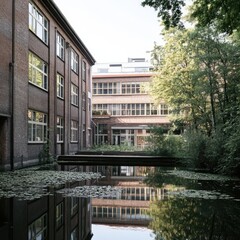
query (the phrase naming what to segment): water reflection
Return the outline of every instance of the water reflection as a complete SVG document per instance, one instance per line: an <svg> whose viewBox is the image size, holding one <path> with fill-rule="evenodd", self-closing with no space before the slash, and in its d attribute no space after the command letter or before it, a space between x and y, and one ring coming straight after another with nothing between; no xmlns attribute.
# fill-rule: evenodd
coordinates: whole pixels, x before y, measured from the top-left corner
<svg viewBox="0 0 240 240"><path fill-rule="evenodd" d="M92 234L95 234L94 240L102 239L99 232L95 233L92 224L101 224L103 232L110 230L105 227L110 226L122 231L126 235L121 239L131 239L131 231L140 233L149 229L146 239L175 240L194 240L217 239L236 240L240 239L239 227L240 221L240 182L223 177L218 177L205 174L187 172L178 170L147 167L98 167L87 167L69 168L65 173L57 171L56 175L51 171L46 172L42 171L29 172L17 173L18 178L12 173L6 177L0 172L0 235L2 240L40 240L44 239L69 240L85 240L92 239ZM112 228L109 234L113 234L112 238L116 238ZM23 176L28 177L30 181L26 181ZM27 200L20 200L25 196Z"/></svg>

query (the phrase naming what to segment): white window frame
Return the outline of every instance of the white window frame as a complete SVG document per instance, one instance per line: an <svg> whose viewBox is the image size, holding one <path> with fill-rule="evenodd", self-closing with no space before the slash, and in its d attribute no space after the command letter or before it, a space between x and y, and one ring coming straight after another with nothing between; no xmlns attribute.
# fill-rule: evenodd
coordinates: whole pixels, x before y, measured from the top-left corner
<svg viewBox="0 0 240 240"><path fill-rule="evenodd" d="M86 92L82 92L82 108L85 112L86 110L86 103L87 105L86 96Z"/></svg>
<svg viewBox="0 0 240 240"><path fill-rule="evenodd" d="M43 90L48 90L48 65L41 59L31 52L29 50L29 82L40 88L45 89Z"/></svg>
<svg viewBox="0 0 240 240"><path fill-rule="evenodd" d="M71 120L71 142L78 142L78 121Z"/></svg>
<svg viewBox="0 0 240 240"><path fill-rule="evenodd" d="M62 98L60 99L64 99L64 77L62 75L58 74L57 75L57 97Z"/></svg>
<svg viewBox="0 0 240 240"><path fill-rule="evenodd" d="M159 104L161 105L156 106L152 103L133 103L131 104L93 104L92 107L93 114L95 113L93 112L98 112L101 114L106 111L107 111L107 113L113 116L168 116L169 114L169 110L168 105L164 104Z"/></svg>
<svg viewBox="0 0 240 240"><path fill-rule="evenodd" d="M76 73L78 73L79 61L78 55L72 48L71 51L71 69Z"/></svg>
<svg viewBox="0 0 240 240"><path fill-rule="evenodd" d="M40 112L32 110L28 110L28 142L31 143L43 143L46 141L47 135L47 114Z"/></svg>
<svg viewBox="0 0 240 240"><path fill-rule="evenodd" d="M49 22L47 19L38 9L32 2L29 2L29 29L39 38L46 44L48 45L48 35L49 29L48 31L49 26Z"/></svg>
<svg viewBox="0 0 240 240"><path fill-rule="evenodd" d="M65 41L63 37L61 36L59 32L57 32L56 41L56 51L57 55L60 59L64 60L64 55L65 57L64 51L65 53Z"/></svg>
<svg viewBox="0 0 240 240"><path fill-rule="evenodd" d="M41 240L47 239L47 213L44 214L33 222L28 226L28 240L30 240L43 239Z"/></svg>
<svg viewBox="0 0 240 240"><path fill-rule="evenodd" d="M64 215L63 208L63 202L59 203L56 207L56 228L58 228L63 225L63 213Z"/></svg>
<svg viewBox="0 0 240 240"><path fill-rule="evenodd" d="M79 98L78 95L79 97L78 88L76 85L72 84L71 85L71 104L76 105L74 106L78 106L78 100Z"/></svg>
<svg viewBox="0 0 240 240"><path fill-rule="evenodd" d="M64 129L64 121L63 117L57 116L57 143L63 143Z"/></svg>
<svg viewBox="0 0 240 240"><path fill-rule="evenodd" d="M82 61L82 80L85 81L86 81L87 75L87 65L85 61Z"/></svg>

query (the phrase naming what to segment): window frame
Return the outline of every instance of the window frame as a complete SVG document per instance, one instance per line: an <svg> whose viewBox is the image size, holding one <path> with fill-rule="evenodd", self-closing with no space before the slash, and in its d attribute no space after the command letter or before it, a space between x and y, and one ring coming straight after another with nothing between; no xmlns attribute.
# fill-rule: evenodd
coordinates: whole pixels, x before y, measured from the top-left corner
<svg viewBox="0 0 240 240"><path fill-rule="evenodd" d="M56 207L56 217L55 215L56 219L56 227L57 229L61 227L63 225L64 221L64 207L63 202L60 202Z"/></svg>
<svg viewBox="0 0 240 240"><path fill-rule="evenodd" d="M78 121L72 120L71 121L71 137L70 135L71 140L70 138L71 143L77 143L78 141L78 135L79 131L78 126Z"/></svg>
<svg viewBox="0 0 240 240"><path fill-rule="evenodd" d="M87 102L86 97L86 92L82 92L82 107L83 111L86 111L86 106Z"/></svg>
<svg viewBox="0 0 240 240"><path fill-rule="evenodd" d="M72 49L71 50L71 70L75 72L77 75L79 71L79 57L77 53Z"/></svg>
<svg viewBox="0 0 240 240"><path fill-rule="evenodd" d="M85 81L86 81L87 77L87 65L85 61L82 61L82 80Z"/></svg>
<svg viewBox="0 0 240 240"><path fill-rule="evenodd" d="M47 233L48 235L48 226L47 213L44 214L35 220L30 224L28 226L28 240L34 240L38 239L38 236L43 233L43 237L42 240L44 240L48 238ZM38 221L40 221L40 225L43 225L40 228L40 230L36 232L36 229L39 229L39 225ZM36 225L38 226L33 226Z"/></svg>
<svg viewBox="0 0 240 240"><path fill-rule="evenodd" d="M57 97L63 99L64 99L64 78L61 74L57 73L56 79L57 85Z"/></svg>
<svg viewBox="0 0 240 240"><path fill-rule="evenodd" d="M71 104L78 107L79 105L79 90L78 86L72 83L71 84Z"/></svg>
<svg viewBox="0 0 240 240"><path fill-rule="evenodd" d="M59 58L64 61L65 57L65 40L59 32L57 32L56 35L56 53Z"/></svg>
<svg viewBox="0 0 240 240"><path fill-rule="evenodd" d="M47 134L47 128L48 124L47 117L49 117L45 113L29 109L28 110L28 143L42 143L46 142ZM41 116L36 116L41 114L42 115L43 121L36 121L36 117L37 118ZM38 132L39 128L40 129L41 137L39 137Z"/></svg>
<svg viewBox="0 0 240 240"><path fill-rule="evenodd" d="M152 103L133 103L129 104L123 103L121 104L93 104L92 107L92 111L94 116L94 112L98 112L101 114L106 111L109 115L116 116L167 116L171 113L167 104L161 104L157 106L156 106Z"/></svg>
<svg viewBox="0 0 240 240"><path fill-rule="evenodd" d="M28 79L30 83L44 90L48 91L48 64L43 60L36 55L30 51L29 52L29 57L28 64L29 66ZM37 78L39 75L42 76L41 80L40 82ZM38 65L42 65L42 68L39 68ZM41 64L37 64L37 61L41 62L39 63Z"/></svg>
<svg viewBox="0 0 240 240"><path fill-rule="evenodd" d="M57 116L57 143L63 143L64 141L63 137L64 135L64 118L60 116Z"/></svg>
<svg viewBox="0 0 240 240"><path fill-rule="evenodd" d="M29 2L29 11L28 9L29 15L29 29L42 41L47 45L48 45L49 29L49 22L48 20L40 10L31 2Z"/></svg>

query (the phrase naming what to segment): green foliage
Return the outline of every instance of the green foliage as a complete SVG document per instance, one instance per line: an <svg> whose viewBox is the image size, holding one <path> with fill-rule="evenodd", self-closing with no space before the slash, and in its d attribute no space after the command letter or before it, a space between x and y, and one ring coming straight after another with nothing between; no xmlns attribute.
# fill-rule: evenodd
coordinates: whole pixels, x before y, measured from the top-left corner
<svg viewBox="0 0 240 240"><path fill-rule="evenodd" d="M122 152L128 151L132 152L133 151L139 151L139 149L135 148L137 147L126 145L128 144L114 145L104 144L100 145L97 145L93 146L91 150L94 151L103 151L101 152L110 151L124 151Z"/></svg>
<svg viewBox="0 0 240 240"><path fill-rule="evenodd" d="M223 135L219 130L212 136L208 136L202 132L196 131L189 131L184 132L183 136L183 146L181 154L183 157L184 164L190 168L207 169L212 172L217 171L217 167L219 163L220 159L222 159L224 150L223 147L224 140Z"/></svg>
<svg viewBox="0 0 240 240"><path fill-rule="evenodd" d="M40 164L41 163L52 163L54 160L54 158L52 154L51 153L50 149L51 143L49 139L45 139L47 140L44 142L42 150L40 151L38 156Z"/></svg>
<svg viewBox="0 0 240 240"><path fill-rule="evenodd" d="M157 239L171 240L174 239L182 240L189 239L223 239L235 239L239 235L237 226L239 219L235 213L239 211L239 207L237 204L227 203L223 201L218 203L211 201L206 201L199 199L180 197L182 198L168 198L168 200L155 201L151 204L149 213L153 220L150 224L150 228L153 229Z"/></svg>
<svg viewBox="0 0 240 240"><path fill-rule="evenodd" d="M155 67L157 73L153 79L150 86L150 92L155 99L160 103L163 99L170 106L172 114L172 121L181 132L183 128L187 129L187 133L183 137L184 141L183 148L179 148L179 154L187 158L186 164L192 167L209 169L212 171L220 171L229 174L229 173L240 174L240 167L239 154L240 144L239 131L240 123L239 119L240 111L239 107L240 103L240 45L236 34L233 39L223 34L218 34L213 28L198 28L191 30L176 30L172 29L164 32L165 42L164 46L154 48L153 61L157 59ZM161 139L155 139L161 152L168 154L169 148L167 149L163 135Z"/></svg>
<svg viewBox="0 0 240 240"><path fill-rule="evenodd" d="M146 149L154 155L167 156L176 156L179 152L181 148L182 143L182 139L181 136L177 135L171 135L167 134L168 130L160 127L152 127L150 130L150 135L147 140L149 147Z"/></svg>
<svg viewBox="0 0 240 240"><path fill-rule="evenodd" d="M149 6L153 7L157 12L158 10L158 17L162 17L161 18L166 28L174 27L179 26L177 27L181 27L183 26L180 20L181 20L181 16L182 14L181 9L185 4L183 0L146 0L142 2L142 6Z"/></svg>
<svg viewBox="0 0 240 240"><path fill-rule="evenodd" d="M198 26L204 27L214 24L220 32L232 33L236 30L240 31L240 17L239 13L240 5L240 1L238 0L202 0L193 0L193 2L190 15L192 19L196 20ZM183 27L181 20L183 10L182 8L187 0L151 0L146 0L142 2L142 6L149 6L154 8L158 13L158 17L161 17L163 23L166 29L173 27Z"/></svg>

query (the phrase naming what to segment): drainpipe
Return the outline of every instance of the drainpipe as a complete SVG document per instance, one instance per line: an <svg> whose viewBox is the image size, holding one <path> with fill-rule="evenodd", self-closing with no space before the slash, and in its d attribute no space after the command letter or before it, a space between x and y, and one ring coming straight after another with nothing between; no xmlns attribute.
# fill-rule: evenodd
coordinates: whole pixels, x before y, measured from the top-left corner
<svg viewBox="0 0 240 240"><path fill-rule="evenodd" d="M68 57L68 63L67 67L68 73L68 94L67 93L66 96L65 102L67 105L67 110L68 112L67 121L64 122L65 126L65 130L67 126L67 130L68 128L67 134L67 138L66 140L66 135L64 140L67 141L67 154L69 154L70 150L71 132L71 46L69 42L66 42L66 46ZM67 95L68 95L68 101L70 102L66 102L67 100ZM70 128L70 133L69 131Z"/></svg>
<svg viewBox="0 0 240 240"><path fill-rule="evenodd" d="M15 61L15 0L12 0L12 61L9 65L11 76L11 99L10 104L11 104L10 108L11 118L10 143L10 167L12 172L14 169L14 85L15 71L14 67Z"/></svg>

